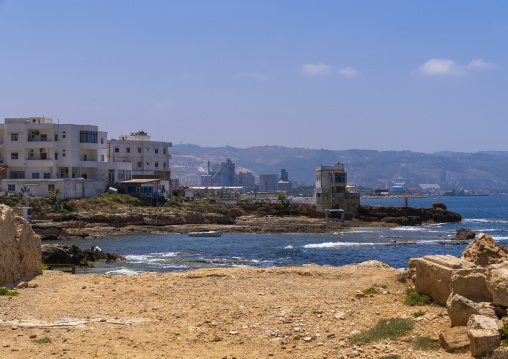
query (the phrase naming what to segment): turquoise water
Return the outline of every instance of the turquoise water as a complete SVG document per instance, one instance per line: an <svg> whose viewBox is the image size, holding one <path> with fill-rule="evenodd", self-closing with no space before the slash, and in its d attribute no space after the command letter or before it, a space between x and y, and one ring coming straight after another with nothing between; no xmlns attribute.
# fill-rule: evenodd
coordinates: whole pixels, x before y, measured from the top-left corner
<svg viewBox="0 0 508 359"><path fill-rule="evenodd" d="M108 273L136 273L145 271L162 272L217 267L247 266L264 267L312 263L323 265L339 266L373 259L381 261L397 268L406 268L409 258L433 254L450 254L459 257L467 245L451 245L456 228L468 228L476 232L483 232L493 237L501 244L508 245L508 196L490 196L488 197L443 197L411 199L408 205L416 207L431 207L433 202L444 202L450 210L460 213L463 218L463 223L425 225L412 227L384 228L358 228L351 230L322 234L227 234L217 238L191 238L186 235L170 234L150 234L122 236L87 240L57 241L61 244L75 244L82 248L88 248L95 243L104 251L117 253L127 257L127 261L110 264L97 263L96 268L86 269L81 272ZM361 204L404 205L403 200L397 199L363 199Z"/></svg>

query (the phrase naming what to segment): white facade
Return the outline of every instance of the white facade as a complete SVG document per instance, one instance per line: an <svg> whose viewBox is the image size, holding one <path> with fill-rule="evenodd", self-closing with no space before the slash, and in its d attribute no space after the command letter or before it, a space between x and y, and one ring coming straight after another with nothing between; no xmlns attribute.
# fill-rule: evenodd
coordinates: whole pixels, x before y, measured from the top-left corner
<svg viewBox="0 0 508 359"><path fill-rule="evenodd" d="M130 135L120 136L118 140L114 139L108 141L108 161L113 162L127 162L132 164L133 178L156 178L170 180L170 166L169 161L171 157L167 148L172 147L172 142L151 141L151 137L146 132L142 132L131 133Z"/></svg>
<svg viewBox="0 0 508 359"><path fill-rule="evenodd" d="M63 198L72 198L89 197L103 193L108 185L120 180L130 179L132 167L126 163L107 163L107 133L99 131L97 126L89 125L61 124L54 124L52 118L38 117L29 118L6 118L4 124L0 124L0 191L6 193L16 193L25 192L29 194L40 196L49 196L48 191L53 188L62 190Z"/></svg>

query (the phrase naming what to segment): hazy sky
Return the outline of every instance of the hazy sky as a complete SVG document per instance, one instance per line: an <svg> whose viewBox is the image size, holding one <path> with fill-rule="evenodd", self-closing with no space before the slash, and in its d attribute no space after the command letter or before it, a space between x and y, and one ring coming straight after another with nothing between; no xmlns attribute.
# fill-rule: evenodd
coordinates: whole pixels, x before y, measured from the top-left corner
<svg viewBox="0 0 508 359"><path fill-rule="evenodd" d="M112 137L140 130L147 131L153 139L213 146L243 147L265 145L335 149L409 150L427 152L446 150L473 152L480 150L508 150L508 1L407 1L372 0L366 1L234 0L230 1L110 0L0 0L0 118L11 117L47 116L64 123L85 123L98 125Z"/></svg>

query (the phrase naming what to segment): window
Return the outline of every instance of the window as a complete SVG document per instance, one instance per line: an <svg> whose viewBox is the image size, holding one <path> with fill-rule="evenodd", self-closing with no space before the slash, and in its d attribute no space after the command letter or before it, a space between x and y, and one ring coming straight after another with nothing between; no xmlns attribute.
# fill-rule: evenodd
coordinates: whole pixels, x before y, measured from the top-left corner
<svg viewBox="0 0 508 359"><path fill-rule="evenodd" d="M165 148L163 151L164 156L165 154L166 156L167 151Z"/></svg>
<svg viewBox="0 0 508 359"><path fill-rule="evenodd" d="M157 162L155 162L155 168L158 168L159 167L159 163Z"/></svg>
<svg viewBox="0 0 508 359"><path fill-rule="evenodd" d="M103 162L104 162L105 158L105 156L104 155L100 155L100 161Z"/></svg>
<svg viewBox="0 0 508 359"><path fill-rule="evenodd" d="M155 154L158 154L158 149L153 150L155 151Z"/></svg>
<svg viewBox="0 0 508 359"><path fill-rule="evenodd" d="M42 141L48 141L48 139L47 134L41 134L40 139Z"/></svg>
<svg viewBox="0 0 508 359"><path fill-rule="evenodd" d="M54 141L58 141L58 134L55 134L54 137Z"/></svg>
<svg viewBox="0 0 508 359"><path fill-rule="evenodd" d="M58 153L56 153L54 154L55 160L58 160Z"/></svg>
<svg viewBox="0 0 508 359"><path fill-rule="evenodd" d="M48 187L48 191L54 191L55 189L55 185L53 184L49 184Z"/></svg>
<svg viewBox="0 0 508 359"><path fill-rule="evenodd" d="M132 171L130 170L126 170L125 173L125 180L131 180L132 178Z"/></svg>
<svg viewBox="0 0 508 359"><path fill-rule="evenodd" d="M8 184L8 192L15 192L15 185L13 184Z"/></svg>
<svg viewBox="0 0 508 359"><path fill-rule="evenodd" d="M114 169L110 169L108 172L108 183L110 184L114 184L115 182L115 171Z"/></svg>
<svg viewBox="0 0 508 359"><path fill-rule="evenodd" d="M125 179L125 170L118 170L117 173L118 181L124 181Z"/></svg>
<svg viewBox="0 0 508 359"><path fill-rule="evenodd" d="M82 161L88 161L88 159L87 154L82 154L81 162Z"/></svg>
<svg viewBox="0 0 508 359"><path fill-rule="evenodd" d="M115 153L119 153L119 147L115 147L114 150Z"/></svg>
<svg viewBox="0 0 508 359"><path fill-rule="evenodd" d="M149 150L148 146L146 149L147 153Z"/></svg>
<svg viewBox="0 0 508 359"><path fill-rule="evenodd" d="M38 173L32 173L32 179L40 179L40 174Z"/></svg>
<svg viewBox="0 0 508 359"><path fill-rule="evenodd" d="M45 153L40 153L40 159L42 160L46 160L47 158L47 153L43 152Z"/></svg>
<svg viewBox="0 0 508 359"><path fill-rule="evenodd" d="M15 152L11 153L11 159L16 160L18 159L18 153L13 153Z"/></svg>
<svg viewBox="0 0 508 359"><path fill-rule="evenodd" d="M141 153L142 149L140 148L138 148L138 153Z"/></svg>
<svg viewBox="0 0 508 359"><path fill-rule="evenodd" d="M166 167L166 163L164 161L163 166L165 169Z"/></svg>
<svg viewBox="0 0 508 359"><path fill-rule="evenodd" d="M80 143L97 143L97 131L80 131Z"/></svg>
<svg viewBox="0 0 508 359"><path fill-rule="evenodd" d="M140 168L142 167L142 162L137 162L137 167Z"/></svg>
<svg viewBox="0 0 508 359"><path fill-rule="evenodd" d="M130 149L128 146L126 149L126 153L130 153Z"/></svg>
<svg viewBox="0 0 508 359"><path fill-rule="evenodd" d="M16 133L11 133L11 141L18 141L18 134Z"/></svg>
<svg viewBox="0 0 508 359"><path fill-rule="evenodd" d="M10 174L10 179L25 179L25 172L23 171L11 171Z"/></svg>
<svg viewBox="0 0 508 359"><path fill-rule="evenodd" d="M101 138L101 144L104 144L104 138Z"/></svg>
<svg viewBox="0 0 508 359"><path fill-rule="evenodd" d="M343 173L335 173L335 183L342 183L346 181L345 178L345 174Z"/></svg>
<svg viewBox="0 0 508 359"><path fill-rule="evenodd" d="M44 179L50 179L51 177L51 173L44 173L43 176Z"/></svg>

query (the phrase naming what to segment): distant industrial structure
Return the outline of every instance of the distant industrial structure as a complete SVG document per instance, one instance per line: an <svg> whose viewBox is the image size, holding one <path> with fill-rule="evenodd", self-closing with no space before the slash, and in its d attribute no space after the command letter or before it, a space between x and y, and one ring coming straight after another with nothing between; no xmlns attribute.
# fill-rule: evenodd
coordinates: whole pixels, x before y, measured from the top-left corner
<svg viewBox="0 0 508 359"><path fill-rule="evenodd" d="M335 212L340 213L340 218L352 218L358 216L358 207L360 204L360 196L356 191L354 186L347 186L347 172L345 171L344 164L338 162L331 166L316 166L316 211L327 214Z"/></svg>

